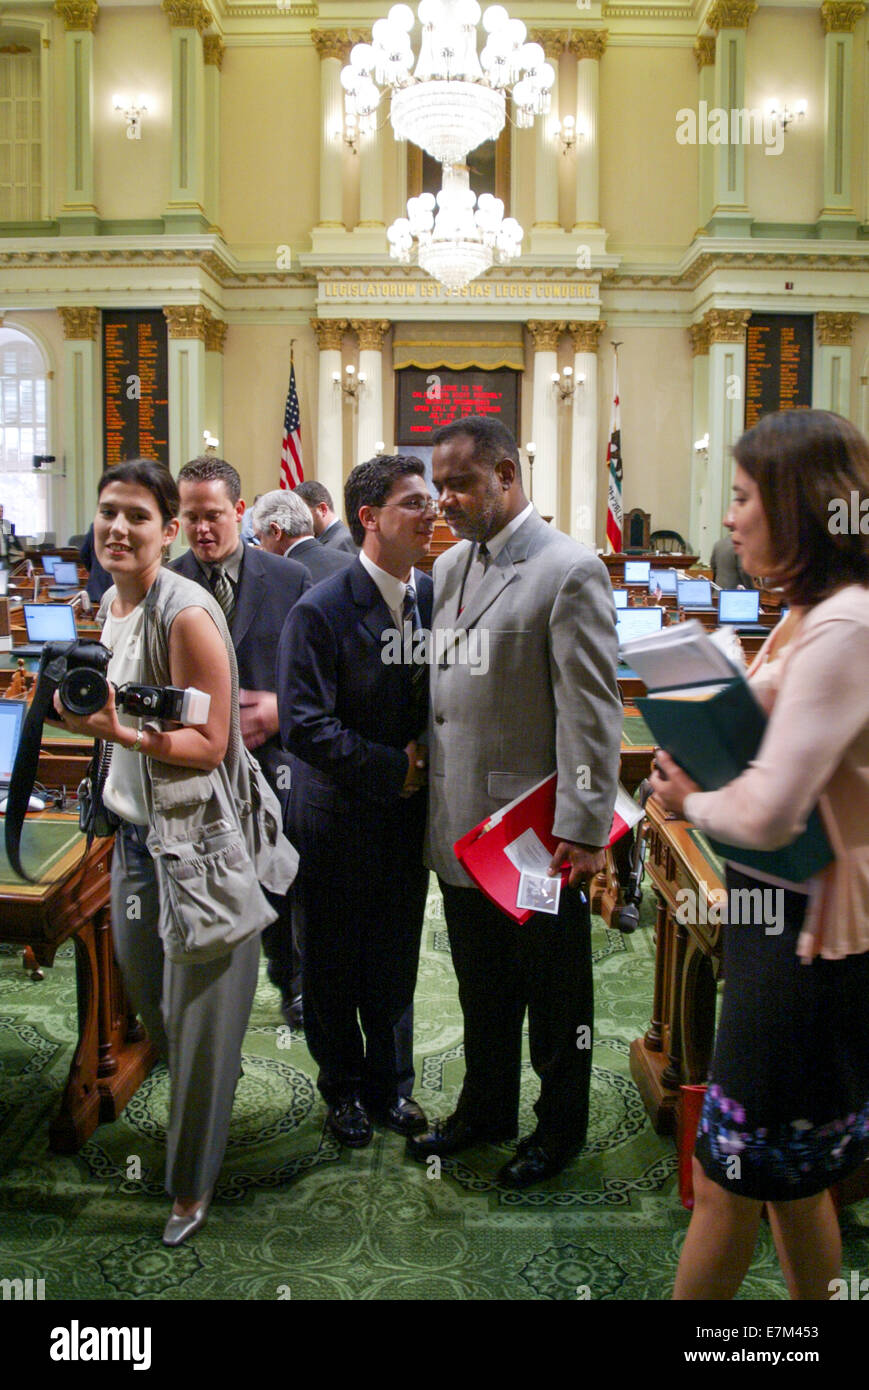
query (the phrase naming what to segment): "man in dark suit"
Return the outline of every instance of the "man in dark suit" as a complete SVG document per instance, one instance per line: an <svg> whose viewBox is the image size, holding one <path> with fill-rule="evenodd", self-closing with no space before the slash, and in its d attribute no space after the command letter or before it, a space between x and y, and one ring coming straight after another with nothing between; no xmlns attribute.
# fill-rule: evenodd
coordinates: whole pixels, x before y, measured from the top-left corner
<svg viewBox="0 0 869 1390"><path fill-rule="evenodd" d="M278 771L287 761L280 744L275 675L278 641L286 617L298 599L312 584L306 567L241 543L238 527L244 511L239 473L223 459L205 455L186 464L178 476L181 527L191 548L170 567L208 589L225 611L238 663L241 728L246 746L254 752L269 782L283 802L287 797L278 780ZM263 934L263 947L268 960L269 977L282 993L282 1011L288 1022L295 1022L292 940L288 906L284 900L272 902L280 916Z"/></svg>
<svg viewBox="0 0 869 1390"><path fill-rule="evenodd" d="M331 495L321 483L314 481L304 481L295 490L295 494L304 500L312 512L315 536L321 546L341 550L355 556L358 548L348 529L336 514Z"/></svg>
<svg viewBox="0 0 869 1390"><path fill-rule="evenodd" d="M360 1148L372 1139L372 1118L405 1135L424 1129L427 1120L412 1097L412 1048L408 1037L428 879L421 857L425 821L424 756L416 741L426 724L427 665L413 661L413 633L430 622L432 586L428 577L411 568L430 550L435 512L418 458L380 456L354 468L345 487L346 510L362 552L349 567L313 588L288 616L277 655L281 740L293 756L287 828L302 856L295 888L306 920L303 977L306 1039L320 1070L318 1085L329 1107L327 1125L343 1144Z"/></svg>
<svg viewBox="0 0 869 1390"><path fill-rule="evenodd" d="M356 556L339 549L319 545L314 535L312 514L309 507L294 491L276 489L260 497L252 509L252 522L253 532L263 549L273 554L289 556L307 568L315 584L350 565Z"/></svg>

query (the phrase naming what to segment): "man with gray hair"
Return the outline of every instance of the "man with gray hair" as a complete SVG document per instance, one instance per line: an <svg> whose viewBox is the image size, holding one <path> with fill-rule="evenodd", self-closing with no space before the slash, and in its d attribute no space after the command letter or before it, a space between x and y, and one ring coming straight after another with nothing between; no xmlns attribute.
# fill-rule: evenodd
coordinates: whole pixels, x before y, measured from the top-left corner
<svg viewBox="0 0 869 1390"><path fill-rule="evenodd" d="M315 540L313 515L309 507L295 491L276 489L259 497L252 509L252 526L262 548L276 555L289 555L308 569L315 585L352 563L353 556L344 551L322 546Z"/></svg>

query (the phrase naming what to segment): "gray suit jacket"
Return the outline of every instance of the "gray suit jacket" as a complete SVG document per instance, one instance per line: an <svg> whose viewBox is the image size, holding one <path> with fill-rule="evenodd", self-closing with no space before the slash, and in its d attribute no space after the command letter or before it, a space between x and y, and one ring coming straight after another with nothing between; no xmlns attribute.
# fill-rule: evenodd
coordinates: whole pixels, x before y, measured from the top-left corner
<svg viewBox="0 0 869 1390"><path fill-rule="evenodd" d="M554 832L561 839L600 847L608 842L617 785L623 712L616 683L617 643L612 589L605 566L589 549L547 525L535 511L510 538L491 565L467 609L458 612L464 577L475 550L470 542L460 542L434 562L433 660L431 669L430 792L426 861L445 881L462 887L471 884L452 851L454 842L493 812L557 770L558 778Z"/></svg>

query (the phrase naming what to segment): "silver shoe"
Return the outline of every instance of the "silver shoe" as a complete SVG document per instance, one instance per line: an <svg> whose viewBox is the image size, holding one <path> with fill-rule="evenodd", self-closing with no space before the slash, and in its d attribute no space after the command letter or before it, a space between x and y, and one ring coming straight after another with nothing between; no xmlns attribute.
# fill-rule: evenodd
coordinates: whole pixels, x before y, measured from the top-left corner
<svg viewBox="0 0 869 1390"><path fill-rule="evenodd" d="M162 1238L163 1244L170 1247L179 1246L190 1236L203 1226L207 1218L211 1195L210 1193L202 1199L192 1215L188 1216L180 1216L170 1213Z"/></svg>

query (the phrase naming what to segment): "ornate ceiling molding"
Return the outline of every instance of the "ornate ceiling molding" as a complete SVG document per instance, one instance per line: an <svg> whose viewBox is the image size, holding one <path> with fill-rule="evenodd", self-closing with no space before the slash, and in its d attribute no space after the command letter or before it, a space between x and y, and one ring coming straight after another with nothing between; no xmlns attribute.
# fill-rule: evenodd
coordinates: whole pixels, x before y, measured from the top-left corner
<svg viewBox="0 0 869 1390"><path fill-rule="evenodd" d="M719 309L709 309L702 319L708 330L709 344L744 344L747 324L751 314L751 310Z"/></svg>
<svg viewBox="0 0 869 1390"><path fill-rule="evenodd" d="M100 322L100 309L90 306L66 306L58 309L63 324L64 338L68 340L72 339L81 340L93 340L98 337Z"/></svg>
<svg viewBox="0 0 869 1390"><path fill-rule="evenodd" d="M201 0L161 0L161 7L168 18L171 27L194 28L201 34L212 25L212 14Z"/></svg>
<svg viewBox="0 0 869 1390"><path fill-rule="evenodd" d="M529 320L525 325L532 340L535 352L546 351L557 351L560 338L566 329L565 321Z"/></svg>
<svg viewBox="0 0 869 1390"><path fill-rule="evenodd" d="M723 29L747 29L751 18L758 8L756 0L714 0L706 16L706 23L716 34Z"/></svg>
<svg viewBox="0 0 869 1390"><path fill-rule="evenodd" d="M861 2L854 3L853 0L824 0L821 9L821 21L825 34L832 33L853 33L858 21L866 11L866 5Z"/></svg>
<svg viewBox="0 0 869 1390"><path fill-rule="evenodd" d="M205 342L207 321L211 316L204 305L188 305L184 306L167 306L162 309L168 325L168 334L171 339L199 339Z"/></svg>
<svg viewBox="0 0 869 1390"><path fill-rule="evenodd" d="M580 30L571 35L568 46L569 51L575 55L578 61L585 59L601 60L606 48L609 35L607 30Z"/></svg>
<svg viewBox="0 0 869 1390"><path fill-rule="evenodd" d="M374 320L361 320L356 319L348 321L352 331L356 333L360 350L381 350L386 336L392 326L391 321L386 319Z"/></svg>
<svg viewBox="0 0 869 1390"><path fill-rule="evenodd" d="M690 325L687 331L691 340L692 356L699 356L708 355L710 342L709 326L704 320L696 324Z"/></svg>
<svg viewBox="0 0 869 1390"><path fill-rule="evenodd" d="M311 41L321 59L335 58L345 63L348 61L351 49L357 43L371 41L371 32L363 29L313 29L311 33Z"/></svg>
<svg viewBox="0 0 869 1390"><path fill-rule="evenodd" d="M528 37L529 41L536 42L542 46L547 60L557 62L563 53L568 51L569 35L568 30L542 29L529 30Z"/></svg>
<svg viewBox="0 0 869 1390"><path fill-rule="evenodd" d="M96 0L56 0L54 8L56 13L63 19L66 31L94 31L98 19L99 7Z"/></svg>
<svg viewBox="0 0 869 1390"><path fill-rule="evenodd" d="M816 325L818 344L822 346L832 346L851 347L853 338L853 331L859 315L852 313L820 312L816 315Z"/></svg>
<svg viewBox="0 0 869 1390"><path fill-rule="evenodd" d="M714 36L702 35L696 41L694 45L694 53L698 71L707 66L714 66L716 42Z"/></svg>
<svg viewBox="0 0 869 1390"><path fill-rule="evenodd" d="M328 319L312 318L310 324L316 336L319 350L341 350L343 343L343 337L349 326L347 319Z"/></svg>
<svg viewBox="0 0 869 1390"><path fill-rule="evenodd" d="M603 319L593 321L572 321L567 323L567 330L571 337L575 352L597 353L599 346L599 339L606 327L606 323Z"/></svg>
<svg viewBox="0 0 869 1390"><path fill-rule="evenodd" d="M205 34L203 38L203 53L205 65L214 65L221 71L225 49L225 45L219 34Z"/></svg>

